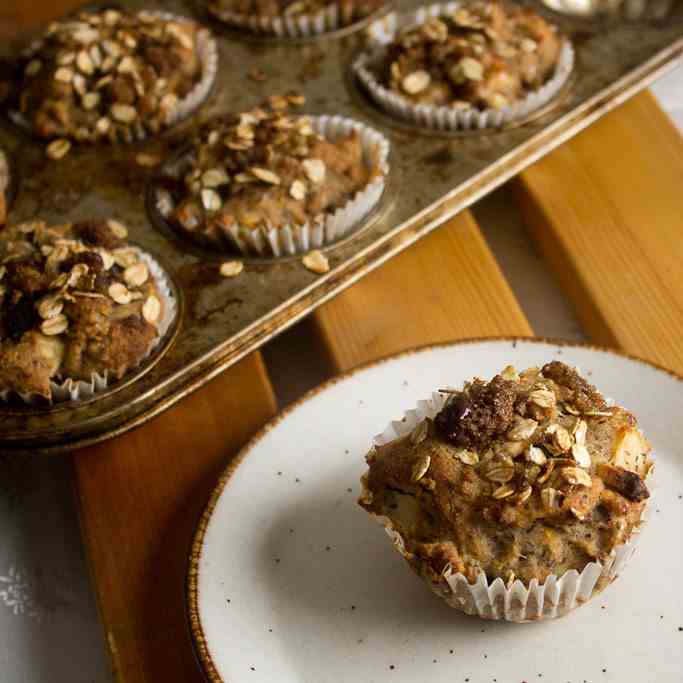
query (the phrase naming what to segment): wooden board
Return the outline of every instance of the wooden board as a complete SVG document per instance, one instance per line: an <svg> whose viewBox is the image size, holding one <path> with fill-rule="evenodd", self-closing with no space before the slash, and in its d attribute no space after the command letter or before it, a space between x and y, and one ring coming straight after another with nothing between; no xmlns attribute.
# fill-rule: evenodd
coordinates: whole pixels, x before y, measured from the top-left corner
<svg viewBox="0 0 683 683"><path fill-rule="evenodd" d="M314 315L318 328L338 369L342 370L414 346L462 338L489 335L531 335L531 329L469 211L465 211L377 270L321 308Z"/></svg>
<svg viewBox="0 0 683 683"><path fill-rule="evenodd" d="M259 353L253 354L152 422L121 437L73 454L73 462L83 533L107 647L117 682L134 683L200 682L202 678L196 666L188 634L183 587L190 544L197 521L218 474L238 448L275 412L275 400Z"/></svg>
<svg viewBox="0 0 683 683"><path fill-rule="evenodd" d="M516 193L534 242L554 269L589 336L597 342L619 347L683 373L683 138L649 93L643 92L522 173L516 182Z"/></svg>
<svg viewBox="0 0 683 683"><path fill-rule="evenodd" d="M0 5L0 39L9 38L13 39L55 18L84 4L82 0L33 0L26 2L19 0L4 0Z"/></svg>

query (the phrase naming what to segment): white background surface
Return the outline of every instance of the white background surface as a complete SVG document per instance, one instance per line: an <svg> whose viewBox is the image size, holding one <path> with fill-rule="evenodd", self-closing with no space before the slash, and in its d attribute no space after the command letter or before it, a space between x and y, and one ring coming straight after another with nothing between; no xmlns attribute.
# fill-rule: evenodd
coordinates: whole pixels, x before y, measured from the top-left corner
<svg viewBox="0 0 683 683"><path fill-rule="evenodd" d="M0 683L106 683L111 680L83 555L68 458L48 460L6 458L0 457ZM477 207L475 212L498 259L535 331L541 335L581 338L581 332L549 275L529 249L520 226L510 220L510 212L505 211L506 225L503 231L497 219L508 196L503 189ZM294 397L290 387L302 390L319 380L314 371L292 370L292 342L297 343L297 329L270 343L264 352L277 388L287 387L289 391L280 391L281 404ZM654 85L653 91L683 132L683 67L679 68ZM545 300L537 291L545 291Z"/></svg>

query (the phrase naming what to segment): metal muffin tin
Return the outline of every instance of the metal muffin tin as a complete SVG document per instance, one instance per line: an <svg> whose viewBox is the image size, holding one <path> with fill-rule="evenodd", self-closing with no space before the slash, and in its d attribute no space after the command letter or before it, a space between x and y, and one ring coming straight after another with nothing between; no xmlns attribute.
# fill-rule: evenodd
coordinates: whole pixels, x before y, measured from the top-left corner
<svg viewBox="0 0 683 683"><path fill-rule="evenodd" d="M127 223L132 241L153 254L167 270L176 285L181 313L175 330L150 363L92 400L40 409L15 405L0 405L0 450L51 453L94 443L120 434L160 413L278 333L557 146L646 85L680 60L683 49L683 8L676 2L673 14L659 20L609 21L571 18L543 10L572 40L578 57L573 79L553 104L524 122L501 130L450 134L422 131L378 112L354 83L348 66L364 44L364 31L313 40L290 42L242 37L209 20L198 7L175 0L128 1L123 6L155 8L196 17L211 27L219 41L220 63L216 87L204 106L192 119L156 139L129 146L76 148L59 163L46 159L43 144L5 121L0 126L0 145L14 158L20 187L10 215L11 223L34 218L57 222L96 216L115 217ZM293 91L306 94L308 114L339 114L365 121L388 136L392 145L389 181L380 207L354 235L326 249L332 270L323 276L305 270L299 257L271 260L250 258L239 278L223 279L217 266L229 256L195 246L172 231L151 222L146 209L146 194L151 172L135 163L137 153L173 154L185 144L194 127L220 112L242 110L258 104L268 95ZM268 78L258 82L247 75L254 69L261 69ZM412 9L421 3L398 1L398 10Z"/></svg>

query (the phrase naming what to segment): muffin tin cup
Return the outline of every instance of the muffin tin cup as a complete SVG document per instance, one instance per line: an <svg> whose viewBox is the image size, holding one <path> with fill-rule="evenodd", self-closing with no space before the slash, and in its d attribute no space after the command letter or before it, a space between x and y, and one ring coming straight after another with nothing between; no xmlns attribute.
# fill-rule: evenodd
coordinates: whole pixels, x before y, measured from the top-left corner
<svg viewBox="0 0 683 683"><path fill-rule="evenodd" d="M309 117L316 132L332 142L356 130L360 134L366 164L379 163L380 174L341 207L332 213L324 214L317 220L300 225L290 224L278 227L251 228L246 226L234 225L225 231L227 246L246 256L271 257L282 257L302 254L312 249L328 246L360 227L364 218L377 206L385 188L389 166L388 161L390 146L388 139L376 130L362 123L346 117L325 115ZM155 191L151 209L157 212L166 224L174 205L170 193L159 186ZM172 163L167 172L180 175L185 169L184 163L189 162L189 156L185 155ZM191 232L180 229L182 233L194 237Z"/></svg>
<svg viewBox="0 0 683 683"><path fill-rule="evenodd" d="M640 525L627 542L615 548L606 563L590 562L582 571L570 570L560 576L550 575L542 585L534 578L527 587L519 579L508 585L499 577L490 582L482 571L473 584L460 572L445 573L437 582L421 577L433 592L445 600L449 606L467 614L491 620L501 620L520 623L561 617L586 602L623 572L634 553L645 519L644 514ZM430 399L419 402L414 410L407 411L401 421L393 421L374 441L375 446L381 446L412 432L419 422L427 418L434 419L443 407L447 398L445 394L435 392ZM419 569L406 549L404 539L388 516L372 515L385 529L397 551L404 556L413 570L419 575ZM362 495L367 492L365 477L362 478Z"/></svg>
<svg viewBox="0 0 683 683"><path fill-rule="evenodd" d="M172 293L172 287L168 276L160 264L147 253L140 249L136 249L140 258L147 264L151 276L154 280L163 305L163 315L157 326L158 333L146 353L137 365L130 368L131 371L143 364L153 352L164 340L177 314L178 304ZM51 381L50 386L52 397L48 401L50 405L73 401L90 399L109 387L108 374L92 373L90 381L68 378L58 382ZM28 406L45 405L46 397L28 392L16 392L12 390L2 390L0 394L0 400L9 401L13 395L18 395Z"/></svg>
<svg viewBox="0 0 683 683"><path fill-rule="evenodd" d="M352 65L353 72L373 101L384 111L397 118L411 123L418 127L444 131L470 131L497 128L525 119L556 97L568 81L574 67L575 55L571 43L565 37L553 76L540 88L528 93L523 99L500 109L489 108L483 110L473 107L457 109L447 106L437 106L413 103L405 97L381 84L375 74L385 58L387 45L392 41L397 31L405 27L424 23L427 19L453 13L464 4L457 2L425 6L413 12L401 14L394 12L368 26L369 37L375 44L370 50L359 55Z"/></svg>
<svg viewBox="0 0 683 683"><path fill-rule="evenodd" d="M218 71L219 60L217 43L207 28L201 26L196 35L196 52L202 66L200 79L186 96L178 100L177 106L168 115L160 133L174 126L192 115L201 107L208 97L214 85ZM33 133L31 123L22 113L11 109L7 114L13 123L30 133ZM139 142L154 136L159 133L152 133L140 125L133 132L133 138L122 142ZM185 17L166 12L152 12L147 13L164 20L194 21ZM29 57L36 53L40 48L40 43L36 42L29 48L28 52L24 52L24 56Z"/></svg>
<svg viewBox="0 0 683 683"><path fill-rule="evenodd" d="M304 39L317 37L345 28L362 21L367 17L361 16L354 16L353 6L345 7L340 3L332 3L314 13L287 17L264 17L253 14L244 14L214 8L209 5L206 10L214 18L234 28L245 30L257 36L268 36L283 39Z"/></svg>

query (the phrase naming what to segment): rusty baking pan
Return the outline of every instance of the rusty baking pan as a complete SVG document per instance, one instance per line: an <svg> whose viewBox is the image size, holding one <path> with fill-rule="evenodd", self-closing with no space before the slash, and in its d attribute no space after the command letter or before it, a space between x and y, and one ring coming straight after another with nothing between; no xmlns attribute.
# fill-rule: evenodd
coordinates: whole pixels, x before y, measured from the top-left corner
<svg viewBox="0 0 683 683"><path fill-rule="evenodd" d="M195 16L212 28L219 42L220 64L217 86L197 116L158 139L128 146L77 149L57 164L46 159L43 146L5 120L0 126L0 144L14 160L20 183L10 218L14 222L38 216L52 222L96 216L114 216L129 225L130 239L153 254L167 269L176 285L181 314L172 336L144 367L93 400L39 409L21 406L0 406L0 450L52 453L108 439L144 422L163 411L336 294L511 177L647 85L680 60L683 49L683 13L680 3L665 3L668 9L639 19L623 16L575 16L551 11L538 4L572 41L577 55L574 76L551 105L527 121L495 131L449 134L421 131L377 111L351 77L350 65L365 44L364 28L337 36L294 42L246 39L208 20L201 8L190 3L130 0L125 6L155 8ZM145 206L151 172L134 163L139 152L167 155L177 152L197 124L223 111L239 111L257 105L268 95L292 90L306 94L308 114L339 114L360 120L380 130L391 141L390 176L380 206L354 235L326 249L331 268L324 276L307 271L298 256L279 260L247 259L244 271L237 279L220 278L217 266L226 256L191 245L172 231L151 221ZM265 73L266 80L255 80L248 75L254 68ZM401 11L419 6L416 2L398 2ZM564 8L571 0L552 3Z"/></svg>

